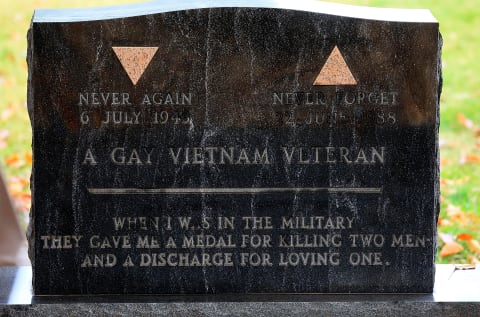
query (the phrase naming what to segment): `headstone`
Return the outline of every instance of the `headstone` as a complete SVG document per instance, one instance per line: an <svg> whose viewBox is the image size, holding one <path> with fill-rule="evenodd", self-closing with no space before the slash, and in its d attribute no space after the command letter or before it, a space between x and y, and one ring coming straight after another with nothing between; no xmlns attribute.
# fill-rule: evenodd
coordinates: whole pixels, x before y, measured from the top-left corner
<svg viewBox="0 0 480 317"><path fill-rule="evenodd" d="M263 1L228 1L218 4L191 2L154 2L121 7L74 10L37 10L29 34L29 108L33 130L32 214L30 244L35 294L182 294L205 293L319 293L432 292L439 196L438 109L441 80L439 27L429 11L362 8L318 2L277 2Z"/></svg>

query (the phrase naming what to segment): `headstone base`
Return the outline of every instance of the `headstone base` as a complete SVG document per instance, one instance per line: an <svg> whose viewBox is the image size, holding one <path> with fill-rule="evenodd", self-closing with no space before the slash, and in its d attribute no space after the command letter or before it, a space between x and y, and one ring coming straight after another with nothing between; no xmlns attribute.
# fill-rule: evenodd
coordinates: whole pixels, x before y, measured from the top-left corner
<svg viewBox="0 0 480 317"><path fill-rule="evenodd" d="M0 267L0 316L85 316L93 314L100 316L248 316L360 316L364 315L375 316L480 316L480 265L474 270L458 271L452 265L437 265L436 282L433 294L311 294L259 295L253 294L241 295L193 296L37 296L31 296L31 267Z"/></svg>

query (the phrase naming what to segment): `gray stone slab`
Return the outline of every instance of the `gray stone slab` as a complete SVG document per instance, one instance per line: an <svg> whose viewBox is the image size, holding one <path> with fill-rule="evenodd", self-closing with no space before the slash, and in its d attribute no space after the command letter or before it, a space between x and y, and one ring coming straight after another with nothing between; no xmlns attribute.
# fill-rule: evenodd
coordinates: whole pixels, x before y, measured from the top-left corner
<svg viewBox="0 0 480 317"><path fill-rule="evenodd" d="M436 282L433 294L363 294L351 295L347 294L309 295L296 294L274 295L259 294L251 295L208 295L186 296L32 296L31 287L31 267L0 267L0 316L89 316L93 315L104 316L340 316L448 316L476 317L480 316L480 265L475 270L455 271L453 265L437 265Z"/></svg>
<svg viewBox="0 0 480 317"><path fill-rule="evenodd" d="M194 317L205 316L251 316L266 317L289 316L349 316L369 316L374 317L397 316L421 316L436 317L440 316L451 317L455 316L470 317L478 317L480 312L478 303L430 303L397 301L391 302L367 303L363 302L350 303L340 302L329 303L321 302L287 302L265 303L258 302L246 303L185 303L169 304L149 303L137 304L133 303L117 304L76 304L34 305L26 307L20 306L14 306L2 309L5 316L36 316L40 317L73 316L176 316Z"/></svg>

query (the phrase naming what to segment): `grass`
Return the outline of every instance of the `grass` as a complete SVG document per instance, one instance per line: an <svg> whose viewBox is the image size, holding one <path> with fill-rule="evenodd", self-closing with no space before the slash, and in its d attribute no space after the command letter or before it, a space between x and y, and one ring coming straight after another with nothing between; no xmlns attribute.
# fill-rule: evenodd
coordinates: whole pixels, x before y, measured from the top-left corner
<svg viewBox="0 0 480 317"><path fill-rule="evenodd" d="M480 240L480 178L480 139L475 133L480 134L480 113L478 105L480 97L480 64L477 60L477 53L480 47L480 8L477 0L446 0L442 1L430 0L339 0L333 2L384 7L429 8L440 23L440 28L444 39L443 54L443 66L444 86L441 102L441 126L440 130L442 167L441 171L442 187L441 220L439 224L440 232L450 235L464 247L463 251L451 256L438 256L438 262L478 262L480 250L475 251L469 240L457 239L462 234L470 234L474 240ZM25 219L29 208L28 180L31 166L31 133L29 120L26 108L26 92L27 66L25 61L26 49L26 34L34 8L47 7L82 7L137 2L132 0L74 0L70 1L50 0L18 0L4 3L0 15L1 26L0 31L0 165L8 180L9 187L17 201L21 217Z"/></svg>

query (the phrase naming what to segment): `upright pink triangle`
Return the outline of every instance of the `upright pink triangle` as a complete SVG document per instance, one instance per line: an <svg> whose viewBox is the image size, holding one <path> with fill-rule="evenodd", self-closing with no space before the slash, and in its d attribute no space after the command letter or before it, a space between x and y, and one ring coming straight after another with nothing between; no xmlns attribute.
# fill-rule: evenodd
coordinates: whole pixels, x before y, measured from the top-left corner
<svg viewBox="0 0 480 317"><path fill-rule="evenodd" d="M154 55L158 49L158 47L112 47L116 55L124 69L128 75L133 84L136 85L138 81L151 61Z"/></svg>
<svg viewBox="0 0 480 317"><path fill-rule="evenodd" d="M313 84L314 85L356 85L357 83L341 53L337 46L335 46L320 72L317 76Z"/></svg>

